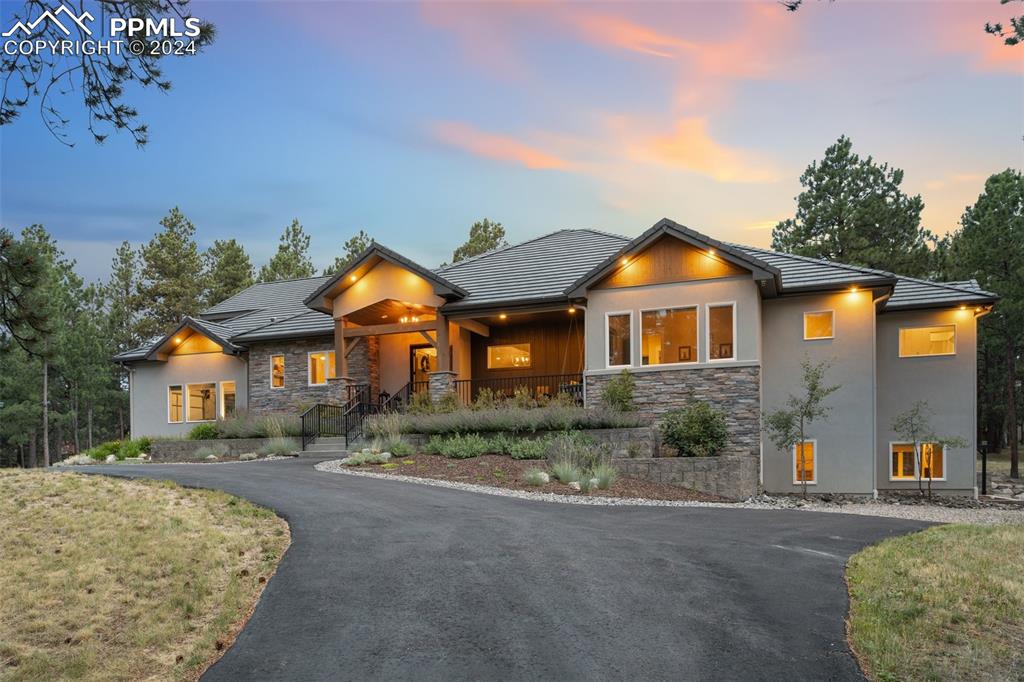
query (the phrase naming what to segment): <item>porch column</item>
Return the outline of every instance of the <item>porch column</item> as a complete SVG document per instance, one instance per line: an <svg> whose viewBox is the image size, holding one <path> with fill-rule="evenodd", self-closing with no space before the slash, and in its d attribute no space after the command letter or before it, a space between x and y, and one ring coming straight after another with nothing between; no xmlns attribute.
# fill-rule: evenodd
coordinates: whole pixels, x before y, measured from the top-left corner
<svg viewBox="0 0 1024 682"><path fill-rule="evenodd" d="M345 321L343 317L335 320L334 342L335 358L335 377L328 377L328 384L333 388L330 392L337 403L345 403L348 399L348 387L352 381L348 375L347 351L348 345L344 335Z"/></svg>
<svg viewBox="0 0 1024 682"><path fill-rule="evenodd" d="M455 373L451 369L451 356L449 336L449 325L447 317L438 311L435 332L437 359L437 371L430 373L429 378L429 393L432 401L437 401L447 394L452 393L455 388Z"/></svg>

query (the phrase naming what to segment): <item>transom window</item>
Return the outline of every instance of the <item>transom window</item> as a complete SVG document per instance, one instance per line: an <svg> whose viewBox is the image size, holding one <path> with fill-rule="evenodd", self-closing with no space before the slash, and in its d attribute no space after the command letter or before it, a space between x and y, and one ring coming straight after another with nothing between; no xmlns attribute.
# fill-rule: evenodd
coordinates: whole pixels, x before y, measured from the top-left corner
<svg viewBox="0 0 1024 682"><path fill-rule="evenodd" d="M919 444L920 452L920 463L917 459L913 443L891 443L890 448L890 480L917 480L919 475L921 479L944 480L944 450L942 445L938 443L923 443Z"/></svg>
<svg viewBox="0 0 1024 682"><path fill-rule="evenodd" d="M493 345L487 347L487 369L507 369L530 368L532 360L530 343L518 343L514 344Z"/></svg>
<svg viewBox="0 0 1024 682"><path fill-rule="evenodd" d="M641 311L642 365L654 365L697 362L697 337L697 307Z"/></svg>
<svg viewBox="0 0 1024 682"><path fill-rule="evenodd" d="M631 362L631 330L632 312L623 313L609 313L606 318L607 332L607 367L613 367L629 366Z"/></svg>
<svg viewBox="0 0 1024 682"><path fill-rule="evenodd" d="M180 423L184 421L183 396L183 387L180 385L169 386L168 393L168 419L169 423Z"/></svg>
<svg viewBox="0 0 1024 682"><path fill-rule="evenodd" d="M187 384L187 421L191 422L204 421L214 421L216 417L216 383Z"/></svg>
<svg viewBox="0 0 1024 682"><path fill-rule="evenodd" d="M834 312L830 310L825 311L805 312L803 316L803 336L804 340L832 339L834 336Z"/></svg>
<svg viewBox="0 0 1024 682"><path fill-rule="evenodd" d="M271 388L283 388L285 385L285 359L284 355L273 355L271 358Z"/></svg>
<svg viewBox="0 0 1024 682"><path fill-rule="evenodd" d="M734 328L735 304L729 303L708 305L708 357L710 361L720 360L735 359Z"/></svg>
<svg viewBox="0 0 1024 682"><path fill-rule="evenodd" d="M812 484L816 484L816 440L811 439L794 445L793 449L794 473L794 484L802 485L803 483Z"/></svg>
<svg viewBox="0 0 1024 682"><path fill-rule="evenodd" d="M939 325L934 326L911 328L900 328L899 333L899 357L913 357L947 355L955 355L955 325Z"/></svg>
<svg viewBox="0 0 1024 682"><path fill-rule="evenodd" d="M326 351L310 352L308 355L308 382L310 386L325 385L328 383L327 379L336 377L336 369L335 352L333 351ZM283 363L283 356L275 356L281 357Z"/></svg>

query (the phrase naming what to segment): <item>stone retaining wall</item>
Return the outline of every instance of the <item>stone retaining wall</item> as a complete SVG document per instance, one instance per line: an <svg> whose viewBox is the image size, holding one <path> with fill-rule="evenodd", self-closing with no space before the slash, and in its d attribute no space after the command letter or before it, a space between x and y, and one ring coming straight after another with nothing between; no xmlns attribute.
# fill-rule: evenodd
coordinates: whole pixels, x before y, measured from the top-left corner
<svg viewBox="0 0 1024 682"><path fill-rule="evenodd" d="M228 455L238 455L249 452L256 452L271 439L264 438L241 438L238 439L182 440L156 440L151 443L149 454L153 462L174 462L195 459L195 453L201 448L207 446L219 448L226 447Z"/></svg>
<svg viewBox="0 0 1024 682"><path fill-rule="evenodd" d="M618 428L581 430L599 444L608 444L612 458L632 458L649 459L657 456L658 450L658 441L657 432L650 427L638 427L636 428ZM415 448L422 448L430 437L425 434L403 434L403 439ZM558 432L542 431L514 434L518 438L538 439ZM481 435L487 436L492 434L485 433Z"/></svg>
<svg viewBox="0 0 1024 682"><path fill-rule="evenodd" d="M750 456L717 456L713 457L680 457L649 459L614 459L613 464L622 475L685 488L736 500L746 499L757 494L759 485L758 459Z"/></svg>
<svg viewBox="0 0 1024 682"><path fill-rule="evenodd" d="M634 406L639 412L652 415L657 419L667 411L684 407L694 401L701 400L724 412L728 429L729 439L721 454L759 456L760 448L760 368L756 366L715 366L711 367L636 371L632 373L635 382ZM606 385L617 374L601 374L585 376L588 405L597 404Z"/></svg>

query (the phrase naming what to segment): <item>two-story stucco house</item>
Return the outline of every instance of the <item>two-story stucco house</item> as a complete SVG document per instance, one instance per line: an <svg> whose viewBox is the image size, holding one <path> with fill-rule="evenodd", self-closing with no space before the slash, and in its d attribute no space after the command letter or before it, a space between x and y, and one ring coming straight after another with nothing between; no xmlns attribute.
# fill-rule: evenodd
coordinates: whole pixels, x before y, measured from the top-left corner
<svg viewBox="0 0 1024 682"><path fill-rule="evenodd" d="M627 368L635 375L637 407L656 416L698 398L724 409L729 427L727 453L756 457L767 492L797 492L804 478L814 492L869 494L880 490L917 487L917 476L931 474L934 488L970 494L975 486L976 322L998 299L972 282L928 282L880 271L724 243L665 219L634 239L587 229L563 230L431 271L377 244L335 276L254 285L148 344L115 358L131 370L131 432L136 435L175 435L243 408L253 412L298 412L316 403L364 400L394 404L421 390L455 393L466 402L483 386L506 392L523 385L539 395L567 392L593 405L610 378ZM800 391L801 361L832 361L828 379L842 387L830 397L831 418L812 424L809 442L791 452L778 452L761 432L761 415L783 406L789 394ZM947 451L927 445L923 466L892 429L893 418L919 400L927 400L944 434L962 437L969 445Z"/></svg>

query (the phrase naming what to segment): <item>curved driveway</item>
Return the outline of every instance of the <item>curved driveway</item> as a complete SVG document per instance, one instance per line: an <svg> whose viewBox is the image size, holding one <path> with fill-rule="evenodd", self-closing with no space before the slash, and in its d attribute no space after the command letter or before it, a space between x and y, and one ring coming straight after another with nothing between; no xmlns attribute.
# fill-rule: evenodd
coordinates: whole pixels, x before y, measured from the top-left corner
<svg viewBox="0 0 1024 682"><path fill-rule="evenodd" d="M844 641L844 617L848 606L842 570L850 554L887 536L917 530L926 524L863 516L780 510L580 506L528 501L398 482L317 472L312 458L239 464L90 467L93 472L172 479L186 485L223 489L275 510L291 524L292 545L235 645L204 675L205 680L529 679L740 680L841 680L861 677Z"/></svg>

